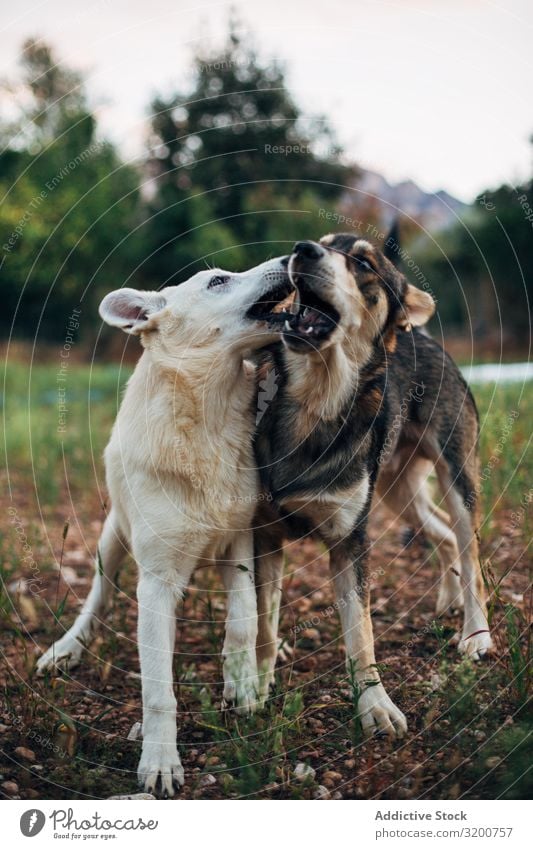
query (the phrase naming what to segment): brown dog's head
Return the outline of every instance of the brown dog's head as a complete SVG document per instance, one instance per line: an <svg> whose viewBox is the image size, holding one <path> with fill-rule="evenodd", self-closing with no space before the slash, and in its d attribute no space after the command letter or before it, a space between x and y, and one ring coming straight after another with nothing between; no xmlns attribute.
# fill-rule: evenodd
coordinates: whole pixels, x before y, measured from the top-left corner
<svg viewBox="0 0 533 849"><path fill-rule="evenodd" d="M379 249L363 239L350 234L325 235L319 242L308 241L296 243L289 261L289 274L298 291L291 319L285 324L283 336L285 344L292 350L304 353L359 337L371 343L379 337L391 336L399 328L407 330L411 327L425 324L434 312L435 304L431 296L411 285Z"/></svg>

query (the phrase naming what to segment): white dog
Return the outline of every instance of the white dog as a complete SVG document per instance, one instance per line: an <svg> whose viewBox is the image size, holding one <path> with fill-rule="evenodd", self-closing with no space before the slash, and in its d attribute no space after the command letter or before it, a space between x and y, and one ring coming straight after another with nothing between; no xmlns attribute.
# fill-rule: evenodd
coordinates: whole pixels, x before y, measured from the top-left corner
<svg viewBox="0 0 533 849"><path fill-rule="evenodd" d="M172 663L175 633L175 608L197 564L216 561L221 565L228 594L227 627L223 650L224 699L243 711L254 709L258 688L256 654L257 621L251 525L259 486L252 447L255 383L242 364L246 354L277 339L275 307L291 292L284 260L278 258L239 275L216 270L200 272L183 284L154 293L122 288L105 296L99 314L109 324L141 337L144 352L128 385L105 455L106 475L112 505L99 542L92 589L74 625L38 660L39 673L56 667L73 668L90 641L107 602L118 564L127 548L138 563L138 635L143 697L143 746L137 776L147 791L157 790L160 778L162 792L170 796L185 779L176 744L176 701L173 690Z"/></svg>

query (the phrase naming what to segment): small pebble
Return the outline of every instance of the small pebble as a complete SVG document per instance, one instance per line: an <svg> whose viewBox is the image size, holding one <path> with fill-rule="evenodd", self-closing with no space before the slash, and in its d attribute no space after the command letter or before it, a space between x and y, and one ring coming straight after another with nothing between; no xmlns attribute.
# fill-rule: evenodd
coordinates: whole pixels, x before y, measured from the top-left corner
<svg viewBox="0 0 533 849"><path fill-rule="evenodd" d="M5 781L0 785L6 795L13 796L19 793L19 787L17 783L13 781Z"/></svg>
<svg viewBox="0 0 533 849"><path fill-rule="evenodd" d="M325 779L333 781L337 781L342 780L342 776L339 772L328 770L323 775L323 779Z"/></svg>
<svg viewBox="0 0 533 849"><path fill-rule="evenodd" d="M21 746L14 749L14 754L23 759L31 762L35 762L36 758L35 753L31 749Z"/></svg>
<svg viewBox="0 0 533 849"><path fill-rule="evenodd" d="M320 641L320 632L315 628L309 628L304 630L303 629L301 636L306 639L314 641Z"/></svg>
<svg viewBox="0 0 533 849"><path fill-rule="evenodd" d="M323 785L319 785L313 795L314 799L329 799L330 795L329 790Z"/></svg>
<svg viewBox="0 0 533 849"><path fill-rule="evenodd" d="M307 779L314 779L316 772L311 766L300 761L296 766L293 773L295 777L300 781L304 781Z"/></svg>
<svg viewBox="0 0 533 849"><path fill-rule="evenodd" d="M127 740L134 741L138 740L141 736L142 730L142 724L139 722L135 722L132 726L127 736Z"/></svg>
<svg viewBox="0 0 533 849"><path fill-rule="evenodd" d="M113 800L153 800L156 798L154 795L146 793L138 793L140 794L124 795L117 795L106 798Z"/></svg>

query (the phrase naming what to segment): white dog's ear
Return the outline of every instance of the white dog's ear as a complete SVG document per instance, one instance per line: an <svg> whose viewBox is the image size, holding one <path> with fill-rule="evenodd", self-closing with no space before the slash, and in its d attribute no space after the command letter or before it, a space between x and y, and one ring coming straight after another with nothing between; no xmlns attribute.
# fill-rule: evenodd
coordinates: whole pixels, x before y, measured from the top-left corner
<svg viewBox="0 0 533 849"><path fill-rule="evenodd" d="M407 330L412 326L420 326L426 323L432 316L435 310L436 305L430 294L415 287L410 284L408 284L398 322L399 327Z"/></svg>
<svg viewBox="0 0 533 849"><path fill-rule="evenodd" d="M129 288L124 288L112 292L105 296L99 307L99 312L102 319L111 326L118 327L130 334L138 334L146 330L156 329L157 323L157 315L167 304L164 294L159 292L141 291Z"/></svg>

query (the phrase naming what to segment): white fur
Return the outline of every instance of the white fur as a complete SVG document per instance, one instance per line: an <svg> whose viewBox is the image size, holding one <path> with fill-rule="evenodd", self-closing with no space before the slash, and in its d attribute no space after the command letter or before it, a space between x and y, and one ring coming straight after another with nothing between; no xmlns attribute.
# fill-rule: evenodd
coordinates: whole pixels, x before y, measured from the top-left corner
<svg viewBox="0 0 533 849"><path fill-rule="evenodd" d="M138 601L139 610L138 635L143 701L142 753L138 773L140 781L149 792L161 781L162 790L169 795L185 780L176 744L176 701L173 690L172 666L175 632L175 609L197 564L217 561L223 570L225 582L233 591L229 597L227 631L224 646L224 698L243 711L252 710L257 698L258 684L255 648L257 625L251 523L259 485L252 451L254 381L243 365L245 355L277 338L267 327L246 317L247 309L270 289L283 270L278 259L241 274L205 270L179 286L159 292L116 291L105 297L100 312L105 321L132 334L140 334L145 350L129 382L105 455L107 483L113 506L103 529L91 592L72 628L39 659L38 671L75 665L91 638L106 603L117 566L125 548L130 550L139 566ZM209 288L208 283L219 275L228 277L228 284Z"/></svg>

